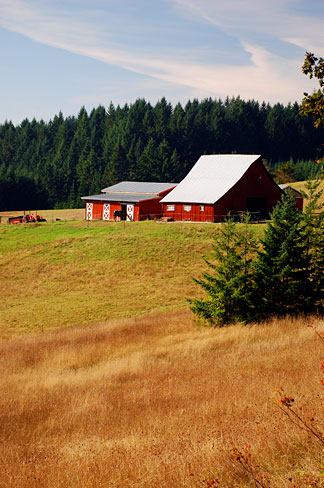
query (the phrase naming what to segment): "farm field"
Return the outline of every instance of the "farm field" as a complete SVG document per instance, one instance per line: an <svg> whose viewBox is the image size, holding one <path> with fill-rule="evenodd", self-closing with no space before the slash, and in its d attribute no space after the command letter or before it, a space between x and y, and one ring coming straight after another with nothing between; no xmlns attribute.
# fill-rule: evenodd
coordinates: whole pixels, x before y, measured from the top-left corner
<svg viewBox="0 0 324 488"><path fill-rule="evenodd" d="M230 453L233 446L243 450L248 443L259 470L271 473L271 488L287 488L289 476L297 477L302 487L304 473L313 473L318 449L313 440L286 420L275 401L273 389L281 387L317 419L321 419L323 394L319 361L323 356L323 346L308 325L315 323L324 331L323 319L309 318L271 320L265 323L212 329L198 327L188 309L186 297L198 296L200 291L191 279L206 269L202 258L212 256L211 243L217 224L164 224L153 222L125 223L88 222L72 220L0 227L0 436L2 447L0 453L0 487L17 488L98 488L147 488L207 488L206 478L217 476L221 481L220 488L250 488L251 482L232 459ZM251 226L258 234L263 232L264 224Z"/></svg>
<svg viewBox="0 0 324 488"><path fill-rule="evenodd" d="M73 221L9 226L4 224L0 229L0 335L5 336L21 332L76 325L83 325L100 321L159 312L166 312L187 308L186 298L200 293L191 276L199 276L205 267L202 257L211 255L211 243L216 224L165 224L153 222L117 223ZM256 232L263 229L263 225L254 225Z"/></svg>
<svg viewBox="0 0 324 488"><path fill-rule="evenodd" d="M84 207L80 209L61 209L41 210L37 210L33 209L29 210L25 210L26 213L37 213L41 215L49 222L54 222L57 220L69 221L76 220L82 220L85 216L85 212ZM4 211L0 213L1 223L6 225L8 217L12 217L22 215L24 214L24 211Z"/></svg>

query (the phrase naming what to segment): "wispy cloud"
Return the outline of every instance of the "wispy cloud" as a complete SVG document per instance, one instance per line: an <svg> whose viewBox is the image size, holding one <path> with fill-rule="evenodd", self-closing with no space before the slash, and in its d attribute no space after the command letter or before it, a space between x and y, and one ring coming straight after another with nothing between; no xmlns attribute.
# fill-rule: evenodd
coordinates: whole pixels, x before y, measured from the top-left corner
<svg viewBox="0 0 324 488"><path fill-rule="evenodd" d="M210 24L236 37L242 48L242 53L249 54L249 63L239 66L205 64L201 62L195 62L188 56L181 56L177 53L161 56L158 47L141 51L135 49L130 45L127 50L120 46L105 35L105 30L95 13L89 18L86 13L70 11L66 7L62 10L34 0L0 0L0 26L24 35L37 42L59 48L113 65L165 82L190 89L193 96L202 97L210 96L221 97L228 95L239 95L243 98L251 98L273 102L279 101L286 102L300 98L305 86L303 76L297 74L300 70L300 59L288 59L261 46L255 39L255 32L266 32L279 39L302 47L309 41L309 48L324 45L322 28L318 37L312 33L310 22L295 14L289 18L288 4L287 0L276 0L270 4L267 0L261 0L216 2L212 0L172 0L177 7L196 14ZM319 26L319 21L312 19L315 23L315 31Z"/></svg>
<svg viewBox="0 0 324 488"><path fill-rule="evenodd" d="M244 39L252 35L260 34L269 36L291 43L308 50L313 49L319 52L324 50L324 41L323 18L318 16L316 10L316 2L319 7L321 2L312 1L308 4L313 8L312 14L307 11L298 13L299 2L295 0L255 0L228 0L224 2L216 2L212 0L173 0L174 4L186 11L190 11L212 24L227 32Z"/></svg>
<svg viewBox="0 0 324 488"><path fill-rule="evenodd" d="M77 21L74 17L73 12L56 10L49 10L43 11L39 8L32 1L18 0L0 0L0 23L1 27L5 28L24 35L37 42L64 49L74 52L81 52L84 48L97 42L98 35L95 27L85 21Z"/></svg>

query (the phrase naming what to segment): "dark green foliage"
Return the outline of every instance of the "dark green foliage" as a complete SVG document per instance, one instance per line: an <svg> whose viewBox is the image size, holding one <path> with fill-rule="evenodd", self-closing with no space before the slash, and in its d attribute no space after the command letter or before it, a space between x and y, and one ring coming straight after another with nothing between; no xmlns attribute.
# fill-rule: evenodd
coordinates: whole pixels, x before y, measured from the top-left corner
<svg viewBox="0 0 324 488"><path fill-rule="evenodd" d="M292 314L300 312L307 313L324 310L324 218L323 205L319 203L322 192L318 188L321 180L307 182L305 195L308 199L304 213L296 211L294 198L292 194L288 193L283 196L282 200L275 208L271 216L273 221L268 224L262 244L262 249L255 264L255 296L257 316Z"/></svg>
<svg viewBox="0 0 324 488"><path fill-rule="evenodd" d="M201 280L193 280L207 292L207 298L189 300L193 312L207 323L218 326L239 321L246 322L274 315L278 316L288 314L324 312L324 219L323 204L319 203L322 192L318 189L320 180L307 182L307 205L304 213L297 211L293 193L285 193L271 215L272 221L268 224L263 237L260 242L261 249L256 251L256 242L246 224L245 229L230 219L222 224L216 235L213 247L215 260L213 263L206 261L212 272L204 272Z"/></svg>
<svg viewBox="0 0 324 488"><path fill-rule="evenodd" d="M17 128L10 121L0 125L0 166L5 168L0 174L2 193L0 210L27 207L55 207L82 206L81 196L100 192L101 188L125 179L178 182L182 180L202 154L223 153L245 153L262 154L267 160L270 168L275 169L276 163L290 161L293 179L306 179L318 166L312 161L321 157L320 150L324 134L324 128L315 130L312 119L300 116L298 104L285 106L277 104L273 107L253 101L244 102L239 97L223 101L210 99L189 101L183 108L179 103L173 108L164 97L153 106L140 98L130 106L116 107L111 103L108 108L100 106L89 113L82 107L77 117L64 118L61 112L48 123L24 120ZM30 189L27 196L21 192L22 178L27 178Z"/></svg>
<svg viewBox="0 0 324 488"><path fill-rule="evenodd" d="M36 209L41 208L45 201L46 202L47 195L41 188L36 185L34 180L27 175L21 174L19 175L14 173L10 166L6 171L2 165L0 168L0 209L7 210Z"/></svg>
<svg viewBox="0 0 324 488"><path fill-rule="evenodd" d="M320 198L323 194L323 190L319 190L320 179L306 182L306 190L304 197L308 197L302 220L303 224L302 231L305 247L306 274L305 287L305 298L304 307L306 312L316 310L324 310L324 204L320 202Z"/></svg>
<svg viewBox="0 0 324 488"><path fill-rule="evenodd" d="M294 195L289 192L284 194L281 201L275 208L271 216L272 220L268 225L261 243L262 247L255 265L255 280L256 284L255 299L259 316L276 315L301 311L304 307L304 284L306 279L305 242L302 232L302 214L296 210Z"/></svg>
<svg viewBox="0 0 324 488"><path fill-rule="evenodd" d="M205 272L202 279L194 281L206 291L208 298L200 300L196 299L190 300L192 311L201 319L212 325L221 326L229 322L248 321L254 314L254 306L252 301L253 293L253 259L257 246L255 236L248 227L249 221L248 216L243 224L237 224L229 217L219 228L216 234L213 246L214 254L214 263L206 261L212 273Z"/></svg>

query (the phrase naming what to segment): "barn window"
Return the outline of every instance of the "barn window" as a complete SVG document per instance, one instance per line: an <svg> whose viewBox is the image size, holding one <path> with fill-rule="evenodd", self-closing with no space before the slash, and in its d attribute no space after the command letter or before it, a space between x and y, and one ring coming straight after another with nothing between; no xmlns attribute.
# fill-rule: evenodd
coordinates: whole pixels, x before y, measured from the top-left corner
<svg viewBox="0 0 324 488"><path fill-rule="evenodd" d="M191 205L184 205L183 207L184 211L189 211L187 212L191 211Z"/></svg>
<svg viewBox="0 0 324 488"><path fill-rule="evenodd" d="M200 211L204 211L205 210L205 206L204 205L200 205Z"/></svg>
<svg viewBox="0 0 324 488"><path fill-rule="evenodd" d="M167 205L167 211L174 211L175 210L175 206L173 205Z"/></svg>

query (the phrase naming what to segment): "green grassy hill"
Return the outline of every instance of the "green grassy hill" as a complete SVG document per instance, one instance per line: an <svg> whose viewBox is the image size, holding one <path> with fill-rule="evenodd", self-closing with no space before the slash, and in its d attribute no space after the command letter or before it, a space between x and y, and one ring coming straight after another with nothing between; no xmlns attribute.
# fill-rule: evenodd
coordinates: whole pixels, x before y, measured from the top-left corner
<svg viewBox="0 0 324 488"><path fill-rule="evenodd" d="M202 257L211 255L211 244L216 225L196 224L164 224L153 222L115 223L74 221L10 226L0 226L0 279L2 284L0 294L0 334L5 335L21 331L92 323L109 319L144 314L150 312L165 312L187 307L186 297L196 296L201 292L192 280L192 276L199 276L205 267Z"/></svg>
<svg viewBox="0 0 324 488"><path fill-rule="evenodd" d="M186 297L198 296L201 292L192 280L193 276L198 277L205 268L203 257L210 257L212 240L217 224L203 224L143 222L126 223L88 222L83 221L84 209L71 210L51 210L39 212L47 219L47 223L10 226L0 225L0 334L4 336L23 331L74 325L82 325L110 319L140 315L151 312L165 312L187 308ZM304 189L305 181L291 184L298 189ZM1 213L4 223L8 215L20 213ZM253 229L262 231L263 225L254 225Z"/></svg>

